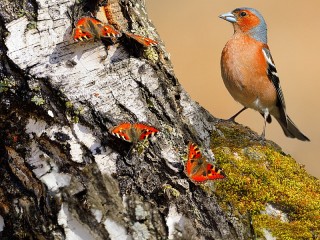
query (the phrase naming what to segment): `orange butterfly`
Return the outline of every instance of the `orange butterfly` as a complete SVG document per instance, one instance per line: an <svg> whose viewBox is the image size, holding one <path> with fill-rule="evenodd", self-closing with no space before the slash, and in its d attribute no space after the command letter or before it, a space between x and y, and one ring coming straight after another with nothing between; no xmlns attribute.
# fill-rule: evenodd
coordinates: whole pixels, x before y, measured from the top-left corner
<svg viewBox="0 0 320 240"><path fill-rule="evenodd" d="M100 21L101 25L102 23L107 21L109 25L107 26L113 25L117 30L113 29L116 31L118 30L126 34L129 38L133 39L141 44L146 47L154 46L158 44L158 42L152 39L138 35L130 33L125 31L117 21L115 17L113 16L112 9L110 2L103 1L100 0L99 3L100 6L96 16L99 19L95 19L96 21Z"/></svg>
<svg viewBox="0 0 320 240"><path fill-rule="evenodd" d="M107 25L96 19L91 17L83 17L79 19L75 25L75 29L73 31L73 37L74 41L81 41L85 40L98 39L110 37L120 37L121 33L109 25Z"/></svg>
<svg viewBox="0 0 320 240"><path fill-rule="evenodd" d="M144 140L155 135L159 131L157 128L147 125L143 123L132 123L126 122L112 128L109 130L111 134L128 142L134 143L135 144L140 141Z"/></svg>
<svg viewBox="0 0 320 240"><path fill-rule="evenodd" d="M134 34L126 32L125 34L129 37L135 40L146 47L155 46L159 43L158 42L149 38Z"/></svg>
<svg viewBox="0 0 320 240"><path fill-rule="evenodd" d="M185 172L188 177L195 183L200 183L204 182L208 180L212 180L221 179L225 178L225 175L222 170L214 165L207 162L207 161L202 155L199 148L196 144L192 143L189 143L188 148L189 150L188 159L185 165Z"/></svg>

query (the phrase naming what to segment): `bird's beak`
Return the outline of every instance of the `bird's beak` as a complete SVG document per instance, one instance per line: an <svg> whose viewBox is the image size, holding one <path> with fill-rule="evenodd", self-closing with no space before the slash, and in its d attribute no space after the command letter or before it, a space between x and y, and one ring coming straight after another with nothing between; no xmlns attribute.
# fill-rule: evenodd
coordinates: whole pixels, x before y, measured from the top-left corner
<svg viewBox="0 0 320 240"><path fill-rule="evenodd" d="M228 12L228 13L221 14L219 17L229 22L234 23L237 21L235 16L232 12Z"/></svg>

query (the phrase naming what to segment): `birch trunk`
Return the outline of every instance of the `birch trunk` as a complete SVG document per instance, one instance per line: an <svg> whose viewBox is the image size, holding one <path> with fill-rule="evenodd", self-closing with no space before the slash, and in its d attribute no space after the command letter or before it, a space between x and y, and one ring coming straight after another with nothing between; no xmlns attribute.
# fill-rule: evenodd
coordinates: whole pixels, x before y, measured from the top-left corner
<svg viewBox="0 0 320 240"><path fill-rule="evenodd" d="M156 31L147 16L144 3L140 0L111 1L113 13L123 29L156 39L160 43L157 47L145 48L123 37L117 43L95 42L75 43L71 38L73 23L66 13L75 10L75 1L56 0L52 1L39 0L25 1L12 0L0 2L1 27L0 110L0 161L1 165L0 198L0 223L1 239L236 239L248 239L252 237L249 220L244 217L234 217L220 208L215 195L210 195L200 186L189 181L183 170L188 141L192 141L202 145L206 155L212 155L210 148L210 135L214 128L215 118L190 98L176 79L167 53ZM160 129L160 134L138 149L110 135L108 129L124 121L145 122ZM94 9L94 3L85 2L81 10Z"/></svg>

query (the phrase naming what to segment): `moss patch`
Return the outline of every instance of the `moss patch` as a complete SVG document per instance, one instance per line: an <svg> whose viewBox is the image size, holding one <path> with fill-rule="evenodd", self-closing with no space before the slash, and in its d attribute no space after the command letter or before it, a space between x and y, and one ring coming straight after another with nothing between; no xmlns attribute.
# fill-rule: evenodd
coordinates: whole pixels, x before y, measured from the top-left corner
<svg viewBox="0 0 320 240"><path fill-rule="evenodd" d="M306 172L304 168L300 165L291 157L283 153L277 145L270 141L262 141L256 134L247 128L240 125L229 122L221 121L216 125L217 129L212 136L212 148L219 166L223 168L227 176L227 179L216 183L216 193L220 199L221 204L223 208L227 209L230 204L241 214L251 213L253 226L257 237L263 237L262 230L266 229L272 233L272 235L278 239L320 239L320 181ZM281 212L286 214L288 221L281 221L281 216L269 215L261 212L265 210L266 203L269 203Z"/></svg>

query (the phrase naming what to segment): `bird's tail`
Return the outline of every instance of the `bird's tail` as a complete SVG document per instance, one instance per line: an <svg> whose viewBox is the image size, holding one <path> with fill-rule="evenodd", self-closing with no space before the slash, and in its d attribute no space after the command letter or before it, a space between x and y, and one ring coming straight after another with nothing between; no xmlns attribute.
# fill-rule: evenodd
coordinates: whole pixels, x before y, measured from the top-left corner
<svg viewBox="0 0 320 240"><path fill-rule="evenodd" d="M292 138L296 138L303 141L310 141L309 138L304 135L297 127L289 117L288 115L287 118L287 123L283 122L280 118L276 118L283 130L285 135L288 137Z"/></svg>

